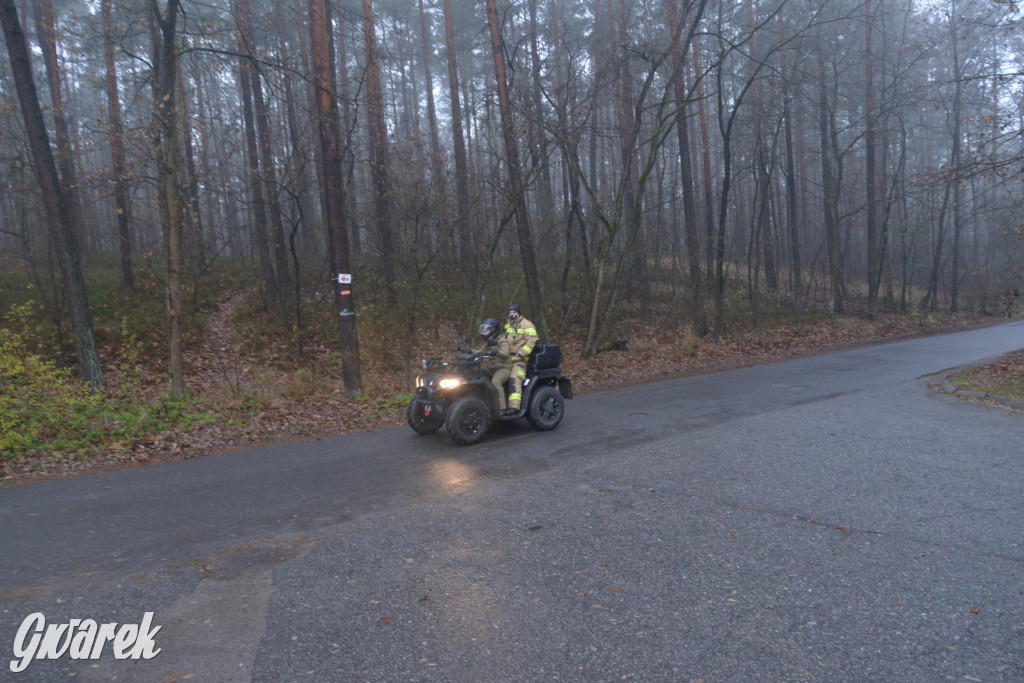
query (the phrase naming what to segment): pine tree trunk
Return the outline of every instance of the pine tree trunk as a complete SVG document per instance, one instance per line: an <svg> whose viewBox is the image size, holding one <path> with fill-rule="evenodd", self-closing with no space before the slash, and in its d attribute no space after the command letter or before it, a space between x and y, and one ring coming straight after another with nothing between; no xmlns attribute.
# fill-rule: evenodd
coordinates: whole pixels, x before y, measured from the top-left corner
<svg viewBox="0 0 1024 683"><path fill-rule="evenodd" d="M683 198L683 221L687 252L691 305L691 318L694 334L699 337L707 335L707 320L704 307L704 279L701 269L701 252L696 213L690 138L689 121L687 114L688 100L685 73L685 58L690 36L683 38L679 14L678 0L667 0L669 25L673 49L674 93L678 110L676 125L678 137L680 182Z"/></svg>
<svg viewBox="0 0 1024 683"><path fill-rule="evenodd" d="M180 400L184 395L183 344L184 301L183 296L182 222L183 214L180 192L180 170L179 127L176 97L177 75L176 30L179 0L168 0L166 13L161 13L156 0L150 0L154 71L152 80L153 94L153 133L157 164L157 185L166 259L167 303L169 330L169 388L172 399Z"/></svg>
<svg viewBox="0 0 1024 683"><path fill-rule="evenodd" d="M65 200L69 202L69 213L73 228L80 249L85 243L85 236L81 230L81 208L78 196L77 177L62 91L62 78L57 53L55 24L56 20L51 0L33 0L34 13L38 39L44 63L51 95L57 151L57 164Z"/></svg>
<svg viewBox="0 0 1024 683"><path fill-rule="evenodd" d="M70 207L61 185L32 73L27 42L13 0L0 0L0 16L11 65L11 70L26 130L34 171L40 186L51 239L57 253L65 295L69 308L79 371L94 392L102 393L106 390L98 351L95 343L94 328L81 269L80 256L70 214Z"/></svg>
<svg viewBox="0 0 1024 683"><path fill-rule="evenodd" d="M389 196L389 180L387 138L387 131L384 118L384 109L379 60L376 45L375 26L371 0L362 0L363 16L362 23L366 63L367 121L369 129L371 179L375 205L375 214L381 257L381 268L388 306L393 306L397 301L393 260L395 256L395 247L391 227L391 200Z"/></svg>
<svg viewBox="0 0 1024 683"><path fill-rule="evenodd" d="M445 27L446 54L448 69L451 119L456 181L456 233L458 237L460 258L465 271L471 264L472 245L470 231L468 225L469 197L468 166L467 154L462 122L462 111L460 103L457 59L454 41L452 0L443 0Z"/></svg>
<svg viewBox="0 0 1024 683"><path fill-rule="evenodd" d="M251 10L248 0L235 0L236 13L242 52L249 65L248 71L257 131L259 160L258 168L270 214L272 243L270 247L273 254L275 274L274 283L276 287L273 297L280 309L282 321L288 321L286 301L290 300L291 282L282 216L278 199L278 191L269 120L267 115L260 72L253 57L254 40L252 28Z"/></svg>
<svg viewBox="0 0 1024 683"><path fill-rule="evenodd" d="M486 0L486 11L490 34L506 158L506 163L509 176L519 244L530 307L530 315L537 325L541 340L547 340L548 336L536 263L528 217L521 171L520 159L509 97L503 47L495 0Z"/></svg>
<svg viewBox="0 0 1024 683"><path fill-rule="evenodd" d="M774 257L770 208L771 178L769 170L771 166L767 142L765 109L762 103L759 80L757 76L760 59L757 32L758 28L752 0L746 0L746 6L749 29L751 33L749 66L751 83L750 92L754 132L754 149L756 196L755 234L759 236L765 269L765 284L768 291L775 293L778 289L778 280Z"/></svg>
<svg viewBox="0 0 1024 683"><path fill-rule="evenodd" d="M250 60L244 56L239 58L239 81L241 92L246 148L246 159L248 167L248 177L252 206L255 243L262 280L265 307L277 299L278 288L276 282L270 253L271 249L268 232L264 191L259 169L260 156L252 100L252 91L253 69ZM240 34L239 39L239 49L245 51L243 40Z"/></svg>
<svg viewBox="0 0 1024 683"><path fill-rule="evenodd" d="M531 76L531 102L533 117L537 120L532 122L531 144L534 148L535 162L541 167L538 182L538 208L541 216L552 216L554 207L550 166L548 158L546 135L543 125L543 118L541 70L541 62L538 45L537 0L529 0Z"/></svg>
<svg viewBox="0 0 1024 683"><path fill-rule="evenodd" d="M427 104L429 135L431 154L431 163L433 182L440 186L443 181L443 169L434 96L434 88L431 64L430 45L430 38L423 0L418 0L422 54Z"/></svg>
<svg viewBox="0 0 1024 683"><path fill-rule="evenodd" d="M803 281L800 236L800 217L792 122L791 96L784 92L784 106L785 168L787 203L787 219L789 230L789 235L791 282L794 311L798 319L803 313L804 308L803 291Z"/></svg>
<svg viewBox="0 0 1024 683"><path fill-rule="evenodd" d="M701 159L705 228L705 263L706 281L708 289L714 288L714 267L715 232L711 158L710 147L710 132L704 95L703 80L704 75L701 69L700 56L697 37L693 41L694 74L698 80L695 92L698 108L699 122L701 134Z"/></svg>
<svg viewBox="0 0 1024 683"><path fill-rule="evenodd" d="M309 157L306 139L302 136L298 123L291 72L284 69L282 76L284 82L286 118L291 146L291 153L295 176L295 201L299 214L293 230L293 242L295 233L302 225L316 226L316 212L310 195L311 187L309 177ZM279 31L279 47L282 63L289 64L287 44L282 0L275 0L275 14ZM293 243L291 249L293 260L299 257ZM296 287L297 289L299 276L296 268ZM300 36L304 36L306 32L299 30ZM299 315L298 305L295 315ZM308 235L310 230L302 233Z"/></svg>
<svg viewBox="0 0 1024 683"><path fill-rule="evenodd" d="M361 393L361 375L354 301L351 284L339 283L338 274L350 274L348 228L345 219L344 205L347 193L343 182L340 145L338 135L338 109L331 66L327 19L326 0L309 0L309 9L313 78L316 89L317 128L322 161L323 202L332 270L332 283L339 324L339 335L343 366L343 379L347 396L353 397Z"/></svg>
<svg viewBox="0 0 1024 683"><path fill-rule="evenodd" d="M831 122L832 116L829 103L823 40L820 25L818 31L817 64L818 88L818 124L819 130L823 201L823 219L826 235L829 269L829 282L828 311L833 314L842 312L843 307L841 285L841 247L837 214L838 200L838 189L834 173L831 136ZM819 12L823 6L824 0L819 0Z"/></svg>
<svg viewBox="0 0 1024 683"><path fill-rule="evenodd" d="M961 134L964 80L961 71L960 44L962 37L958 34L956 21L960 17L950 16L951 31L951 52L955 90L951 114L952 120L951 132L952 144L950 159L952 178L952 194L953 223L950 302L950 312L959 312L959 297L962 219L961 214Z"/></svg>
<svg viewBox="0 0 1024 683"><path fill-rule="evenodd" d="M876 156L877 150L877 124L874 101L872 36L874 19L871 0L865 0L865 45L864 56L866 97L865 102L866 127L865 138L866 228L867 247L868 312L871 317L877 314L880 264L879 258L876 191L877 187Z"/></svg>
<svg viewBox="0 0 1024 683"><path fill-rule="evenodd" d="M196 170L194 147L190 125L186 124L182 131L182 143L184 148L185 204L184 216L187 239L195 254L197 260L196 277L206 269L207 264L199 194ZM182 101L182 119L187 122L190 118L184 98L185 94L184 88L180 86ZM196 92L201 94L201 82L197 73L196 82ZM198 287L193 291L194 297L198 295Z"/></svg>
<svg viewBox="0 0 1024 683"><path fill-rule="evenodd" d="M626 280L628 284L634 282L639 290L641 319L648 319L650 315L651 293L647 264L646 232L641 222L642 198L638 190L639 176L637 165L637 123L633 111L634 101L629 63L625 58L615 59L615 71L618 84L616 106L619 128L619 144L620 160L626 174L623 182L627 248L631 248L631 266ZM612 4L613 0L609 0L609 11L618 30L616 37L619 45L627 45L625 10L623 0L618 0L617 9Z"/></svg>
<svg viewBox="0 0 1024 683"><path fill-rule="evenodd" d="M112 0L101 0L101 11L104 41L105 81L108 116L108 127L111 145L113 183L118 226L122 279L122 287L127 294L134 295L135 287L132 263L132 245L124 153L124 132L118 88L113 46L112 13Z"/></svg>

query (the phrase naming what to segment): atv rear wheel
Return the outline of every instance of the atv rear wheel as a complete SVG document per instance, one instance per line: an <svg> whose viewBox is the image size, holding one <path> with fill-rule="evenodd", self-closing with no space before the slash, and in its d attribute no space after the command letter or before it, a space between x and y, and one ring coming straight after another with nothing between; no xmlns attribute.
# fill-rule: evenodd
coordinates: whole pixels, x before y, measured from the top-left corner
<svg viewBox="0 0 1024 683"><path fill-rule="evenodd" d="M540 431L551 430L558 426L564 415L564 400L558 389L552 386L542 386L535 390L529 408L526 413L527 420L534 429Z"/></svg>
<svg viewBox="0 0 1024 683"><path fill-rule="evenodd" d="M425 414L427 409L425 403L414 398L409 403L407 407L407 422L412 429L419 434L431 434L436 432L442 425L444 421L442 417L435 413Z"/></svg>
<svg viewBox="0 0 1024 683"><path fill-rule="evenodd" d="M446 421L446 427L452 439L459 445L472 445L483 439L490 425L491 416L487 406L482 400L474 396L467 396L457 400L448 411Z"/></svg>

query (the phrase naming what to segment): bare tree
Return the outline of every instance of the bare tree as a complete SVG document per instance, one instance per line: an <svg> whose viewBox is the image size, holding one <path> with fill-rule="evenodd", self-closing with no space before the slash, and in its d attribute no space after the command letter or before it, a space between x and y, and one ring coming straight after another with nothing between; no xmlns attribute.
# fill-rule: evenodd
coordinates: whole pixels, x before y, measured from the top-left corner
<svg viewBox="0 0 1024 683"><path fill-rule="evenodd" d="M177 104L177 76L178 58L176 42L177 23L180 10L179 0L167 0L166 10L161 11L157 0L149 0L150 22L153 56L153 123L152 132L157 164L158 200L164 239L169 337L169 388L171 397L179 401L184 395L183 336L184 311L182 238L183 234L183 212L180 183L179 114Z"/></svg>
<svg viewBox="0 0 1024 683"><path fill-rule="evenodd" d="M691 160L690 123L688 108L692 101L686 86L684 64L689 44L696 30L697 22L691 21L686 37L682 38L679 0L666 0L669 27L672 38L672 59L675 76L674 93L679 114L676 124L678 137L680 168L680 182L683 199L683 221L688 263L691 305L691 316L694 333L699 337L707 335L707 319L704 308L704 280L701 270L701 253L696 211L696 201ZM687 17L694 17L694 9L689 1L684 3ZM697 9L703 12L704 2Z"/></svg>
<svg viewBox="0 0 1024 683"><path fill-rule="evenodd" d="M418 0L418 6L420 22L420 30L423 66L424 70L430 144L431 154L431 165L433 180L437 185L443 182L443 166L434 96L434 89L429 40L430 36L423 0Z"/></svg>
<svg viewBox="0 0 1024 683"><path fill-rule="evenodd" d="M842 259L839 229L839 186L836 163L838 161L834 137L835 123L835 114L830 103L829 81L827 77L823 29L819 23L816 53L817 59L818 97L818 127L820 147L824 220L828 255L829 279L828 309L830 313L841 313L843 309L842 288ZM819 15L824 8L824 0L819 0L818 7Z"/></svg>
<svg viewBox="0 0 1024 683"><path fill-rule="evenodd" d="M132 241L131 236L124 150L124 127L122 117L113 45L112 12L112 0L102 0L101 9L104 43L105 85L107 100L108 128L111 146L113 184L117 217L121 261L122 285L127 294L135 294L134 274L132 264Z"/></svg>
<svg viewBox="0 0 1024 683"><path fill-rule="evenodd" d="M0 0L0 13L13 76L21 109L36 177L40 185L51 238L58 256L62 280L70 314L79 371L94 392L101 393L105 391L105 383L99 355L95 342L94 329L81 266L78 243L72 225L70 205L60 181L33 78L27 43L13 0Z"/></svg>
<svg viewBox="0 0 1024 683"><path fill-rule="evenodd" d="M243 2L235 2L238 47L241 55L239 59L239 81L245 136L248 179L250 187L254 234L266 305L268 301L276 305L280 298L280 291L275 274L267 218L266 186L260 173L261 157L254 110L254 83L258 84L259 78L249 54L248 5Z"/></svg>
<svg viewBox="0 0 1024 683"><path fill-rule="evenodd" d="M803 313L804 304L803 297L803 285L800 234L800 216L792 120L793 118L792 105L794 85L789 80L787 57L787 50L782 50L781 55L780 71L783 84L782 103L785 146L785 173L787 200L787 218L789 230L791 286L794 310L798 319ZM779 16L780 36L784 28L782 12Z"/></svg>
<svg viewBox="0 0 1024 683"><path fill-rule="evenodd" d="M81 246L85 238L80 227L80 204L78 198L77 176L62 88L62 73L57 53L56 18L51 0L33 0L33 5L38 39L43 58L52 101L58 168L66 200L70 203L70 215L74 232Z"/></svg>
<svg viewBox="0 0 1024 683"><path fill-rule="evenodd" d="M531 316L537 321L538 331L542 339L548 338L539 280L529 222L516 133L510 103L505 63L504 48L495 0L486 0L486 12L490 35L504 144L506 155L506 165L510 183L511 202L513 206Z"/></svg>
<svg viewBox="0 0 1024 683"><path fill-rule="evenodd" d="M457 55L454 40L452 0L443 0L445 31L446 54L449 78L449 90L453 149L456 183L456 232L459 243L459 252L463 268L468 268L471 260L471 236L468 224L469 198L468 164L462 117L462 107L460 103Z"/></svg>
<svg viewBox="0 0 1024 683"><path fill-rule="evenodd" d="M865 0L865 42L864 57L865 79L865 160L866 210L868 302L867 301L869 315L876 315L880 272L878 234L878 215L876 199L877 183L876 171L877 133L877 123L874 98L874 73L872 37L874 22L871 0Z"/></svg>
<svg viewBox="0 0 1024 683"><path fill-rule="evenodd" d="M375 207L375 213L381 258L381 268L388 305L393 305L397 300L394 271L395 248L391 224L391 203L388 168L387 132L384 115L384 109L379 60L376 47L375 24L371 0L362 0L363 14L362 22L366 65L367 115L370 146L370 167Z"/></svg>

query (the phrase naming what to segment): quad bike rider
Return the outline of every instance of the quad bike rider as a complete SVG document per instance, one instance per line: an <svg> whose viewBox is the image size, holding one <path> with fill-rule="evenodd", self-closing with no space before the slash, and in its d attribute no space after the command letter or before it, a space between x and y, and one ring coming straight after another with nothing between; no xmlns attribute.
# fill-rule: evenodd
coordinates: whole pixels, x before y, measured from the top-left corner
<svg viewBox="0 0 1024 683"><path fill-rule="evenodd" d="M491 375L491 382L496 390L499 414L504 415L508 414L508 400L505 389L514 369L515 361L513 354L512 345L507 334L503 334L499 321L493 318L488 318L479 326L479 332L485 343L481 348L474 349L473 353L490 358L485 368Z"/></svg>
<svg viewBox="0 0 1024 683"><path fill-rule="evenodd" d="M506 387L515 358L497 320L488 318L480 326L479 331L485 345L475 350L457 349L456 360L423 359L423 373L416 378L416 390L407 407L407 423L419 434L431 434L445 426L452 439L460 446L478 443L495 422L525 419L535 430L544 431L556 428L564 416L564 399L572 399L572 383L560 371L561 353L559 345L541 344L535 347L525 367L519 408L513 412L506 409ZM482 361L490 361L485 369Z"/></svg>

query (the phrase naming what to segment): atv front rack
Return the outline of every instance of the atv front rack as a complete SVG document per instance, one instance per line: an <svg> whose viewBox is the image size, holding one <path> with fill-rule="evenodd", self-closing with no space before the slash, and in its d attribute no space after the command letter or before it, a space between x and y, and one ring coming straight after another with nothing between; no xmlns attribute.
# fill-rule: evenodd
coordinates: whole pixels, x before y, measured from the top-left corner
<svg viewBox="0 0 1024 683"><path fill-rule="evenodd" d="M464 367L468 365L479 364L480 358L477 356L470 358L452 360L439 358L426 358L422 359L421 366L424 371L453 371L460 366Z"/></svg>

